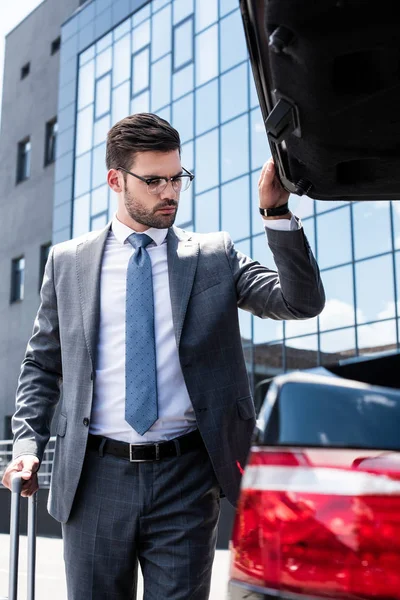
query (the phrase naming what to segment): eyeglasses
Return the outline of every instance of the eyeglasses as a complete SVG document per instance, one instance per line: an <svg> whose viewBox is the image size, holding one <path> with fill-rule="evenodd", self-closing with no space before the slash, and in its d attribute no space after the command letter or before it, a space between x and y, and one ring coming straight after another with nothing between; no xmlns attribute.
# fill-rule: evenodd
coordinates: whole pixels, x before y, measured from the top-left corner
<svg viewBox="0 0 400 600"><path fill-rule="evenodd" d="M162 177L144 178L132 172L121 167L116 168L131 175L147 184L147 190L149 194L156 195L162 193L166 188L170 180L175 192L182 192L187 190L195 177L193 173L182 167L182 169L185 173L170 178Z"/></svg>

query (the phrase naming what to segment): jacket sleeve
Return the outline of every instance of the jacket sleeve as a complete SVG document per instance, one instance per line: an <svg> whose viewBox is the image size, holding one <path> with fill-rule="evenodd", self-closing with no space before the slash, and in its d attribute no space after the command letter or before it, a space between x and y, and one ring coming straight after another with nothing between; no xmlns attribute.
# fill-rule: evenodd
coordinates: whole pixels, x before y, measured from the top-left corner
<svg viewBox="0 0 400 600"><path fill-rule="evenodd" d="M62 372L57 303L54 282L54 248L52 248L47 261L41 291L41 303L34 323L32 335L28 343L24 359L21 366L16 395L16 409L12 419L12 427L14 436L13 459L23 454L33 454L42 460L45 447L49 439L51 422L60 394L62 379Z"/></svg>
<svg viewBox="0 0 400 600"><path fill-rule="evenodd" d="M315 317L323 310L325 303L325 294L318 267L302 227L296 231L280 231L268 229L267 233L268 243L271 249L277 267L277 271L268 268L255 261L236 250L228 234L224 232L225 240L225 249L236 287L238 306L262 318L270 318L278 320L303 319Z"/></svg>

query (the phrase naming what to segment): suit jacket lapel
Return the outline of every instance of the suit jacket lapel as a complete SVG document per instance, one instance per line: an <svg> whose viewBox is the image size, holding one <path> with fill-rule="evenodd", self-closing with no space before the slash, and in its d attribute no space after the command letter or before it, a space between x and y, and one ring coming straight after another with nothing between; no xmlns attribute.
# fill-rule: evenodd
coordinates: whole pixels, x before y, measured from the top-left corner
<svg viewBox="0 0 400 600"><path fill-rule="evenodd" d="M167 240L167 248L170 294L171 300L173 321L177 346L179 347L185 316L197 266L199 251L199 244L193 241L191 235L185 233L174 227L169 229Z"/></svg>
<svg viewBox="0 0 400 600"><path fill-rule="evenodd" d="M100 282L102 259L111 223L110 221L105 228L98 233L97 237L87 239L77 246L76 253L76 264L81 306L82 312L84 333L87 347L92 362L93 370L96 370L97 351L97 343L99 330L100 314Z"/></svg>

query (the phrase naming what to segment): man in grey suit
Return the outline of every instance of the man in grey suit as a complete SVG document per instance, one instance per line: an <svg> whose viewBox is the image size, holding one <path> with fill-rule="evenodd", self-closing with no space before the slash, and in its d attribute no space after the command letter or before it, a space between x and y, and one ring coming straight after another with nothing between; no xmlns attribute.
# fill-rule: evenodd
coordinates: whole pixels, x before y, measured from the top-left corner
<svg viewBox="0 0 400 600"><path fill-rule="evenodd" d="M208 599L221 494L234 504L238 496L241 470L245 464L255 424L255 412L243 355L238 320L238 306L264 319L307 319L321 313L325 300L318 268L300 222L287 210L288 193L279 185L272 159L263 166L259 182L259 200L268 239L279 272L271 270L237 251L227 233L196 234L173 227L181 191L189 185L194 176L181 165L179 134L169 123L153 114L143 113L124 118L109 131L107 142L108 185L118 196L118 210L106 228L54 246L48 258L41 293L41 303L20 372L13 420L14 456L2 481L9 488L12 472L23 472L25 497L37 490L37 473L50 432L50 424L62 389L62 400L56 432L56 444L48 512L62 524L69 600L124 600L136 597L137 562L143 571L145 599L200 600Z"/></svg>

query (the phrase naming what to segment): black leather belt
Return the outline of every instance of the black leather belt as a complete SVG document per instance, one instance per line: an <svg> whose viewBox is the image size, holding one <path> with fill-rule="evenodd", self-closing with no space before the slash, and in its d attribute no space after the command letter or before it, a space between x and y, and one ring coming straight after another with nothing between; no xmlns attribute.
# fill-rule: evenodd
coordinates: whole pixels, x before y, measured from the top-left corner
<svg viewBox="0 0 400 600"><path fill-rule="evenodd" d="M104 452L122 458L131 462L141 462L156 461L171 457L176 457L195 449L205 448L199 430L194 431L179 437L168 441L151 444L130 444L126 442L114 440L109 438L89 434L88 439L87 448L98 451L101 456Z"/></svg>

